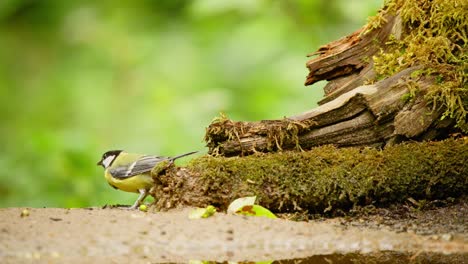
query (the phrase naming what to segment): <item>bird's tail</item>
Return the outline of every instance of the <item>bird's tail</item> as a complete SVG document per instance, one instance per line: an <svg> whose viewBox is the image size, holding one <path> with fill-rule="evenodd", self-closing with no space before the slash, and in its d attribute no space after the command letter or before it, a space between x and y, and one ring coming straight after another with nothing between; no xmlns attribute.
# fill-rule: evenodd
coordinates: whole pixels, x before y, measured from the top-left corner
<svg viewBox="0 0 468 264"><path fill-rule="evenodd" d="M172 161L176 161L175 160L189 155L191 155L199 152L197 151L192 151L194 152L189 152L184 154L173 157L168 160Z"/></svg>

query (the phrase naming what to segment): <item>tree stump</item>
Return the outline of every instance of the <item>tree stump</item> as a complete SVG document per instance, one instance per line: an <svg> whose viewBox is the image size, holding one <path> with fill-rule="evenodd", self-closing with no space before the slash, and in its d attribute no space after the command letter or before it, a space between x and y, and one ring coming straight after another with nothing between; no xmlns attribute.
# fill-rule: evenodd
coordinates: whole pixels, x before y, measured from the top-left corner
<svg viewBox="0 0 468 264"><path fill-rule="evenodd" d="M224 116L215 119L207 129L205 139L211 155L196 159L186 167L171 167L163 171L152 172L156 184L150 192L156 199L155 205L159 210L183 206L201 206L214 205L223 210L234 199L244 196L256 195L261 204L276 212L290 212L305 211L310 213L343 212L357 205L386 205L411 199L438 199L461 196L468 191L468 149L467 124L468 94L467 51L468 5L467 1L449 0L421 1L417 0L394 0L387 2L387 6L364 27L348 36L319 48L312 56L318 56L306 62L309 72L306 81L307 86L323 79L328 81L323 98L316 109L282 119L253 122L233 121ZM429 140L450 138L436 143ZM408 140L421 142L397 144Z"/></svg>
<svg viewBox="0 0 468 264"><path fill-rule="evenodd" d="M257 122L234 122L223 116L213 121L207 129L205 138L210 154L227 156L248 155L257 152L271 152L288 149L310 149L318 145L332 144L339 147L358 146L382 147L408 140L425 140L444 139L455 133L467 134L468 130L467 121L468 97L467 78L467 43L468 14L466 1L435 1L424 3L415 0L405 1L394 0L389 2L385 8L364 27L348 36L323 46L308 56L318 56L306 62L309 72L305 84L309 85L321 80L328 80L325 89L325 97L319 102L320 106L307 112L279 120L265 120Z"/></svg>

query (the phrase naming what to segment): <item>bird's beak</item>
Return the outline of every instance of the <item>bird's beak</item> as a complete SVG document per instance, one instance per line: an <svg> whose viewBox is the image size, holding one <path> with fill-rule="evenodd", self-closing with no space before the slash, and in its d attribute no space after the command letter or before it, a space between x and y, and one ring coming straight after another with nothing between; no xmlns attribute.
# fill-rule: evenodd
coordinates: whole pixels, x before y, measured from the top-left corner
<svg viewBox="0 0 468 264"><path fill-rule="evenodd" d="M103 165L102 160L103 162L102 158L96 165L101 166Z"/></svg>

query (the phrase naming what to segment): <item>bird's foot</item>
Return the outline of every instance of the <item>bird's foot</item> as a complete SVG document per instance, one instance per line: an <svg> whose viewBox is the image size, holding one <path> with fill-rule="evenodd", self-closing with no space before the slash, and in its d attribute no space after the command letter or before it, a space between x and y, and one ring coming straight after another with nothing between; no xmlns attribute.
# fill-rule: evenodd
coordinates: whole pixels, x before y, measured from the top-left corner
<svg viewBox="0 0 468 264"><path fill-rule="evenodd" d="M138 208L138 206L133 206L135 205L132 206L123 208L123 209L128 210L137 210Z"/></svg>

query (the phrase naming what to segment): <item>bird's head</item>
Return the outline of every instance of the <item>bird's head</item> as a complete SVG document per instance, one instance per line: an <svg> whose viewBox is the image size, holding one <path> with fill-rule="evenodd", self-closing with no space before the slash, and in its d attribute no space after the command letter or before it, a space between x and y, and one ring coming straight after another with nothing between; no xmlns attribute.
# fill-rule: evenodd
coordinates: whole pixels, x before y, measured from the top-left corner
<svg viewBox="0 0 468 264"><path fill-rule="evenodd" d="M123 150L110 150L112 151L108 151L103 154L101 160L97 163L98 167L99 165L105 167L103 168L107 168L111 166L114 161L120 154Z"/></svg>

